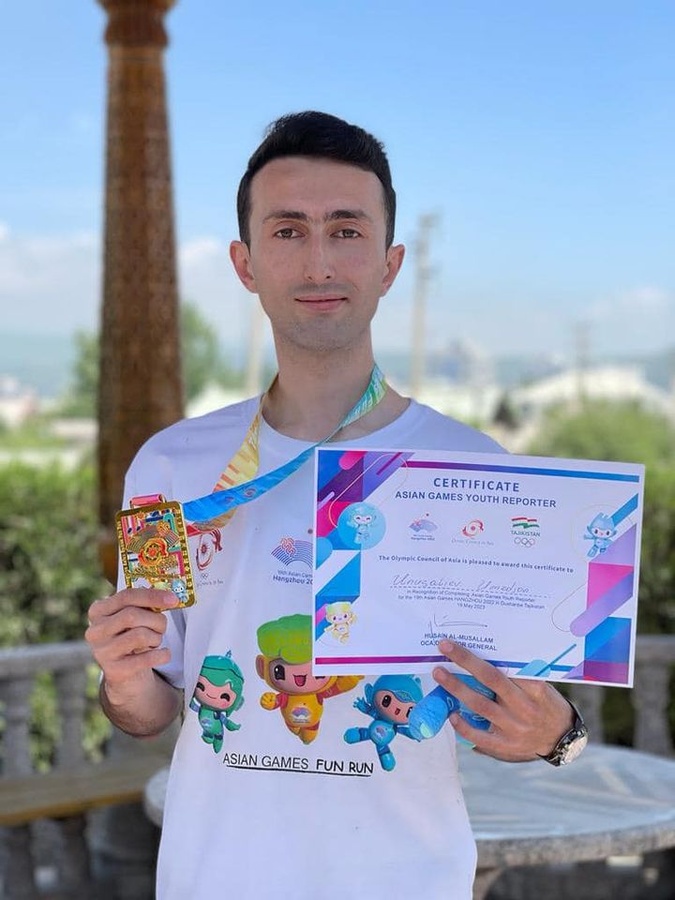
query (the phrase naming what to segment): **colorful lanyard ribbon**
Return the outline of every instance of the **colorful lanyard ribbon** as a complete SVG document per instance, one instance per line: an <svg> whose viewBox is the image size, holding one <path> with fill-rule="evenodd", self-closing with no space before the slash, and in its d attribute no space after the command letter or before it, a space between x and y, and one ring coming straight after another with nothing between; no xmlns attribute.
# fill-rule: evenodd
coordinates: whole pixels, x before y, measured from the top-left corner
<svg viewBox="0 0 675 900"><path fill-rule="evenodd" d="M299 469L312 455L316 447L330 440L341 430L370 412L384 397L386 390L385 377L376 364L372 371L369 383L361 398L332 433L325 439L314 444L283 465L263 475L255 477L259 464L258 442L262 412L262 401L241 446L221 476L212 494L182 504L184 517L199 531L209 530L215 527L222 527L234 513L237 507L256 499L275 487Z"/></svg>

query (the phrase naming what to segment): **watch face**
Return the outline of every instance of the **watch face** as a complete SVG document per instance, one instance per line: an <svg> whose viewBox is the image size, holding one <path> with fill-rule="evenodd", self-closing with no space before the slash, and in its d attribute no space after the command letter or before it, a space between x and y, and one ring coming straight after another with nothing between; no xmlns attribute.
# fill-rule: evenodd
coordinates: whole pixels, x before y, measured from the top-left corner
<svg viewBox="0 0 675 900"><path fill-rule="evenodd" d="M561 748L560 755L560 765L568 764L575 760L581 753L588 743L588 735L582 732L577 734L571 738L569 743L565 747Z"/></svg>

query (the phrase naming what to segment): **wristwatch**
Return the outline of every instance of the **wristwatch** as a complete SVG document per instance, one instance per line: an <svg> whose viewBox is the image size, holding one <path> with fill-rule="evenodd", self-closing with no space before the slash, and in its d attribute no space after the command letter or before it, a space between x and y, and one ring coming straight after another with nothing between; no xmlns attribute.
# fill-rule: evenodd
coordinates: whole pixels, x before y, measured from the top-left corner
<svg viewBox="0 0 675 900"><path fill-rule="evenodd" d="M588 742L588 730L578 709L574 703L567 698L565 698L573 710L575 717L572 728L563 735L548 755L538 755L547 762L556 767L569 764L578 757Z"/></svg>

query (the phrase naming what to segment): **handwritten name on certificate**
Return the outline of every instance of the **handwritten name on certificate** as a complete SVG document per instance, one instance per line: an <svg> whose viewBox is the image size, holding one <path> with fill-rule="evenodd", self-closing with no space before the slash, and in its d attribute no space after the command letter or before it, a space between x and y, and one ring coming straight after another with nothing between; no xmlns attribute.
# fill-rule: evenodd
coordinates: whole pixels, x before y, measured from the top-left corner
<svg viewBox="0 0 675 900"><path fill-rule="evenodd" d="M562 682L579 681L630 687L633 680L644 470L642 465L477 453L338 449L322 447L316 450L315 546L313 584L315 627L312 662L316 674L427 673L438 661L455 669L437 650L438 641L449 637L513 676Z"/></svg>

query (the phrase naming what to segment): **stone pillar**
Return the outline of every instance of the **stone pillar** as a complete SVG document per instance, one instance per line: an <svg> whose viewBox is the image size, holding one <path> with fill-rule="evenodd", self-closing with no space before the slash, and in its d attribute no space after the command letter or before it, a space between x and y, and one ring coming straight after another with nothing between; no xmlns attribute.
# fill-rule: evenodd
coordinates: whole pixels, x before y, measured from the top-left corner
<svg viewBox="0 0 675 900"><path fill-rule="evenodd" d="M179 331L179 315L168 121L162 53L168 42L163 20L175 0L98 0L109 15L105 38L109 49L103 302L102 310L98 456L100 521L103 531L101 554L104 573L113 583L116 577L117 559L113 524L121 499L124 474L138 447L153 433L182 417L183 407Z"/></svg>

